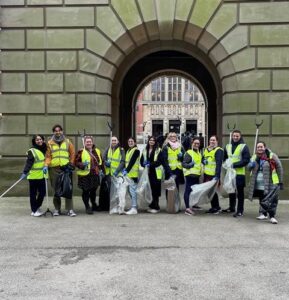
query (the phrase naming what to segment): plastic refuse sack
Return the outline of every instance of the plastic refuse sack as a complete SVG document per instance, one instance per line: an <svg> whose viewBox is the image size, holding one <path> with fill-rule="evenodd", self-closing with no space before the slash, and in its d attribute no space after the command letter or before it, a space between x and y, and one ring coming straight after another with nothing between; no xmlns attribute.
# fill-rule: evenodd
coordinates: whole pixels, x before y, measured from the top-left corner
<svg viewBox="0 0 289 300"><path fill-rule="evenodd" d="M167 191L167 212L170 213L177 213L180 209L180 198L178 189L177 189L174 177L170 177L169 179L164 181L163 185L164 187Z"/></svg>
<svg viewBox="0 0 289 300"><path fill-rule="evenodd" d="M198 205L202 205L210 202L214 195L217 187L218 181L213 179L213 180L200 184L196 184L192 186L191 187L192 190L189 197L189 202L190 206Z"/></svg>
<svg viewBox="0 0 289 300"><path fill-rule="evenodd" d="M266 212L271 210L275 207L277 206L278 194L279 190L281 189L277 185L273 187L273 188L260 202L261 207L266 211Z"/></svg>
<svg viewBox="0 0 289 300"><path fill-rule="evenodd" d="M73 188L71 174L70 172L61 172L57 177L55 183L55 196L58 197L63 197L68 199L72 199L72 190Z"/></svg>
<svg viewBox="0 0 289 300"><path fill-rule="evenodd" d="M235 193L236 189L236 170L232 168L232 163L230 159L227 159L223 164L223 168L226 169L226 174L223 181L223 188L228 194L233 193Z"/></svg>
<svg viewBox="0 0 289 300"><path fill-rule="evenodd" d="M111 178L110 197L110 214L118 213L122 213L124 212L125 204L125 200L127 189L129 183L126 177L119 176L119 177L112 176Z"/></svg>
<svg viewBox="0 0 289 300"><path fill-rule="evenodd" d="M150 204L152 201L152 193L148 175L148 168L145 168L139 180L136 191L137 193L138 202L141 203L145 203Z"/></svg>
<svg viewBox="0 0 289 300"><path fill-rule="evenodd" d="M102 211L109 211L110 193L110 188L109 177L105 175L101 181L99 193L99 209Z"/></svg>

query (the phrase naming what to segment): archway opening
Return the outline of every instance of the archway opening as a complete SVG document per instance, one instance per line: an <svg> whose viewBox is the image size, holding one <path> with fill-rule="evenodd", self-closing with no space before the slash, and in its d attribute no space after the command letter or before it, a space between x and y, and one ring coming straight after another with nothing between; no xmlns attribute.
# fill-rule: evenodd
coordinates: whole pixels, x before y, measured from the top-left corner
<svg viewBox="0 0 289 300"><path fill-rule="evenodd" d="M188 137L202 136L207 137L207 112L206 97L198 86L198 83L193 81L188 75L171 70L167 70L160 73L156 74L154 78L149 80L149 82L145 81L144 86L137 95L135 105L135 120L134 122L135 134L138 144L145 144L147 137L152 135L156 137L161 141L164 140L164 136L169 132L176 132L179 136L180 140L183 141Z"/></svg>
<svg viewBox="0 0 289 300"><path fill-rule="evenodd" d="M220 102L217 97L220 97L220 93L212 75L206 66L198 59L186 53L175 51L166 50L152 53L143 57L133 64L124 76L120 86L118 98L118 108L117 110L118 116L112 116L113 121L118 119L118 132L121 142L124 143L130 135L136 135L135 120L135 104L138 94L145 84L154 78L159 74L164 73L169 74L169 70L176 74L180 74L197 83L205 98L207 105L207 118L210 122L207 122L207 135L209 135L221 133L221 123L219 115L221 114Z"/></svg>

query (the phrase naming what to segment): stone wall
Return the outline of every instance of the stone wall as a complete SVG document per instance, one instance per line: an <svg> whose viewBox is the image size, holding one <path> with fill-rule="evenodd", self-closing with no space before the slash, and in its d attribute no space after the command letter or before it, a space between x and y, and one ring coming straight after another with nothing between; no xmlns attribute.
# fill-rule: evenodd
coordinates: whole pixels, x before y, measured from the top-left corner
<svg viewBox="0 0 289 300"><path fill-rule="evenodd" d="M146 45L150 52L164 48L170 51L169 44L173 48L176 41L185 45L194 57L194 49L199 49L214 66L218 74L216 81L221 87L221 105L217 109L221 117L218 122L222 124L222 134L225 142L228 136L227 123L234 124L244 132L247 141L252 145L255 131L255 115L264 122L260 132L261 138L286 161L289 157L288 121L289 103L289 1L262 1L180 0L6 0L0 0L1 10L0 16L2 29L0 34L1 60L0 112L2 116L0 123L0 155L5 158L22 157L29 147L32 134L38 132L49 136L54 123L61 123L78 148L82 144L77 136L79 131L85 128L87 132L95 136L99 147L104 148L108 140L109 132L107 123L112 117L117 119L118 99L111 99L114 86L120 83L114 81L122 61L130 54ZM154 41L159 41L159 49L150 46ZM286 171L286 180L288 183L288 171ZM147 53L137 53L141 56Z"/></svg>

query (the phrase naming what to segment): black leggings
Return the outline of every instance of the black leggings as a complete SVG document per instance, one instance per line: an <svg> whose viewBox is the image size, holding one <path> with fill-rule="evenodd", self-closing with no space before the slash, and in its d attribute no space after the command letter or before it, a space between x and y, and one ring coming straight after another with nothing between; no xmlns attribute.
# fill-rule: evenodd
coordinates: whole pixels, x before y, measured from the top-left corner
<svg viewBox="0 0 289 300"><path fill-rule="evenodd" d="M29 179L29 183L30 199L30 204L32 212L36 212L41 206L46 193L45 180L46 179Z"/></svg>
<svg viewBox="0 0 289 300"><path fill-rule="evenodd" d="M86 209L90 208L89 201L90 200L92 207L95 207L96 205L96 190L97 190L95 187L94 189L88 190L83 190L82 193L82 199L84 203Z"/></svg>

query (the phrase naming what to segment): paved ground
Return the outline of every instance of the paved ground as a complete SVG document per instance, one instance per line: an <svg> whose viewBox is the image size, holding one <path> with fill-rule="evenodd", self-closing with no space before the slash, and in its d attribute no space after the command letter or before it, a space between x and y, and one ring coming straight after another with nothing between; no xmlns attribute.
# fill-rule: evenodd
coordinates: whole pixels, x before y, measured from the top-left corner
<svg viewBox="0 0 289 300"><path fill-rule="evenodd" d="M266 221L255 220L258 208L257 203L246 202L246 214L242 219L236 219L228 215L206 215L200 212L197 216L191 217L182 214L170 215L163 212L157 215L144 213L134 216L110 216L105 213L97 213L93 216L85 215L80 198L75 199L76 211L80 214L75 218L63 216L34 218L29 215L28 198L5 198L0 200L0 276L0 299L226 299L288 299L289 291L289 226L288 201L279 204L278 216L279 224L273 225Z"/></svg>

